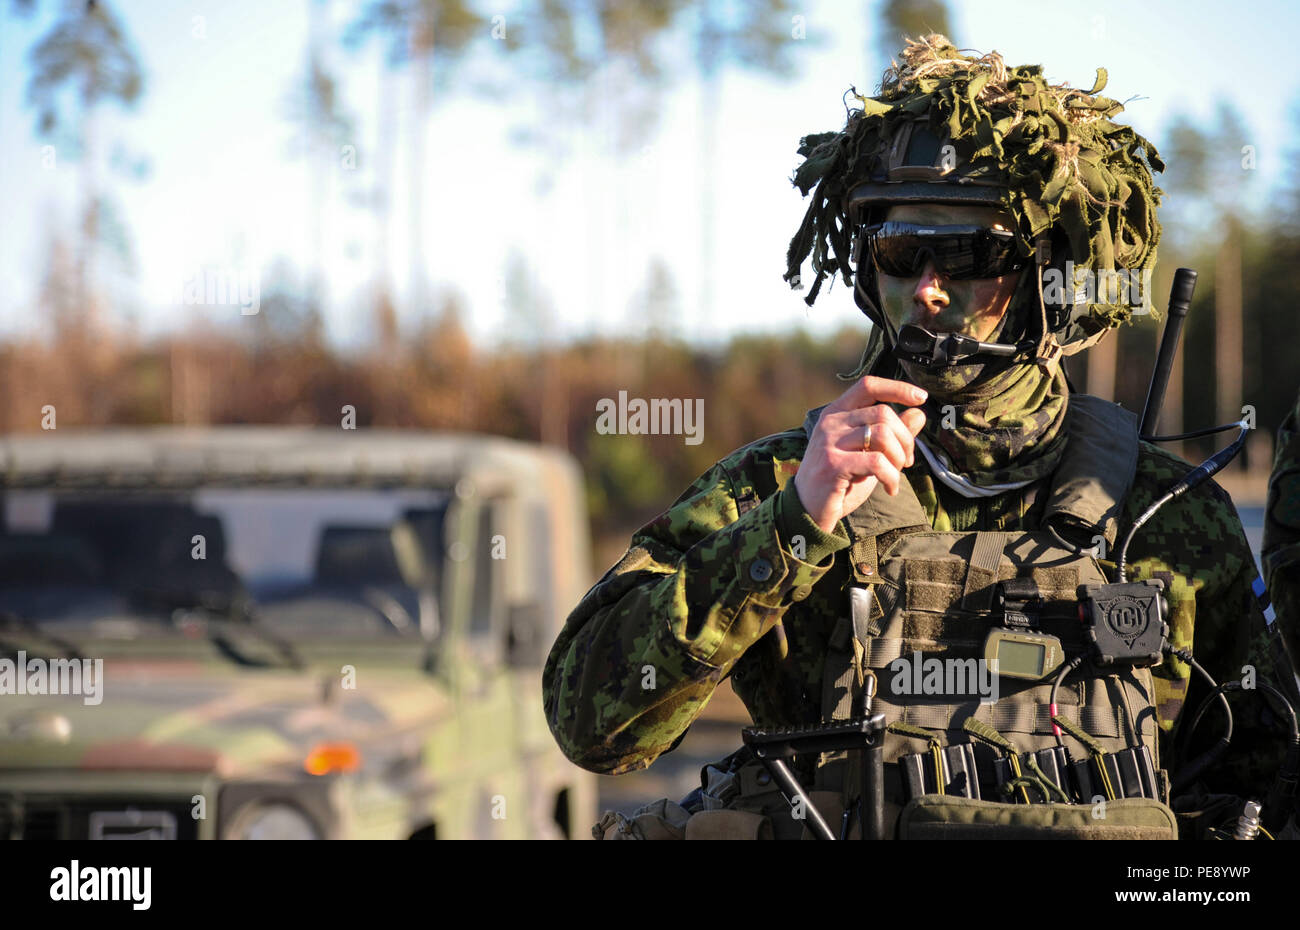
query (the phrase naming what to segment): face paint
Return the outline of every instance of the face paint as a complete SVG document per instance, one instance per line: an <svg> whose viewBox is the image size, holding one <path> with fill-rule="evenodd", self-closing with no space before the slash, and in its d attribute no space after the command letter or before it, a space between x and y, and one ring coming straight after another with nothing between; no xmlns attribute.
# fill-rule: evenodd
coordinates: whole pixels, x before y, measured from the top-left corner
<svg viewBox="0 0 1300 930"><path fill-rule="evenodd" d="M1018 271L994 278L954 280L936 272L933 261L927 261L917 276L901 278L878 272L879 288L884 310L896 330L909 323L919 325L933 332L959 332L987 342L1003 319L1022 272ZM957 206L934 204L912 204L891 206L885 220L938 225L973 224L1011 229L1009 217L993 207Z"/></svg>
<svg viewBox="0 0 1300 930"><path fill-rule="evenodd" d="M905 324L915 324L935 333L958 332L983 341L996 341L1005 327L1012 297L1023 274L1032 272L1032 267L995 278L952 280L936 272L933 262L927 261L917 277L903 278L876 272L882 307L895 333ZM995 207L933 204L904 204L891 207L883 220L938 225L978 224L993 228L1011 228L1009 216ZM1008 369L1007 362L994 359L930 370L905 361L900 364L909 380L937 396L950 397L972 387L984 374Z"/></svg>

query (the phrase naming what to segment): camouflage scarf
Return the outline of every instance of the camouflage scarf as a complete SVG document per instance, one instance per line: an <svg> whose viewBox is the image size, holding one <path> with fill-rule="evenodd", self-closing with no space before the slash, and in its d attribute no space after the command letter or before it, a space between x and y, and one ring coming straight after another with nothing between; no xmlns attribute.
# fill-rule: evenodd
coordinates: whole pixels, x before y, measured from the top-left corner
<svg viewBox="0 0 1300 930"><path fill-rule="evenodd" d="M1051 474L1059 463L1067 438L1063 428L1069 392L1062 369L1055 364L1048 373L1036 365L1018 364L984 375L963 387L950 390L930 377L912 378L931 393L926 405L927 421L921 434L932 450L942 450L952 469L979 486L1039 479Z"/></svg>

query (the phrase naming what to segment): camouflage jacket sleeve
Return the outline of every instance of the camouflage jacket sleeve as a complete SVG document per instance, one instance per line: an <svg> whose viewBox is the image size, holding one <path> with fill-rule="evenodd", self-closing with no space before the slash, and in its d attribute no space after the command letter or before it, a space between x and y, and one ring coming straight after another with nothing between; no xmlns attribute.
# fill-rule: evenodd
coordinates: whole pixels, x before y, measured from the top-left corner
<svg viewBox="0 0 1300 930"><path fill-rule="evenodd" d="M1170 611L1170 642L1176 647L1188 649L1217 682L1244 679L1247 665L1254 669L1257 680L1278 681L1265 635L1265 619L1253 589L1259 571L1230 496L1212 480L1164 506L1133 539L1130 580L1155 577L1165 581ZM1242 793L1266 791L1280 756L1278 737L1262 724L1259 704L1250 698L1233 697L1234 733L1230 753L1203 779L1212 789ZM1183 662L1171 658L1158 670L1156 684L1158 721L1164 730L1185 726L1209 690ZM1191 469L1190 464L1146 444L1128 504L1128 523ZM1197 748L1202 749L1223 731L1223 716L1212 710L1197 728ZM1172 767L1173 759L1164 754L1164 764Z"/></svg>
<svg viewBox="0 0 1300 930"><path fill-rule="evenodd" d="M549 725L562 750L574 763L597 773L619 774L647 767L655 758L674 747L742 654L780 621L797 589L814 584L831 567L835 552L850 545L844 529L825 535L804 511L791 482L758 502L751 489L772 485L772 462L755 453L756 443L725 458L692 484L673 506L636 533L625 556L589 591L569 617L549 656L544 672L544 702ZM737 487L745 489L738 503Z"/></svg>
<svg viewBox="0 0 1300 930"><path fill-rule="evenodd" d="M1278 430L1275 462L1269 484L1262 556L1264 574L1277 616L1286 629L1295 630L1300 627L1300 400Z"/></svg>

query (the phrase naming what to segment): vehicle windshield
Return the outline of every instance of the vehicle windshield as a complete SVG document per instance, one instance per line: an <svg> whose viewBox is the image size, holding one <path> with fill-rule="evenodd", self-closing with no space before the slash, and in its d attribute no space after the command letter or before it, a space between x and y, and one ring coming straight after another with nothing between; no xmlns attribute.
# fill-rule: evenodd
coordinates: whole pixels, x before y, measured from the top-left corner
<svg viewBox="0 0 1300 930"><path fill-rule="evenodd" d="M444 520L449 494L425 489L281 488L207 488L180 493L9 490L0 495L0 610L49 628L85 625L90 635L141 627L141 620L179 621L197 611L256 621L268 631L285 636L432 636L436 631Z"/></svg>

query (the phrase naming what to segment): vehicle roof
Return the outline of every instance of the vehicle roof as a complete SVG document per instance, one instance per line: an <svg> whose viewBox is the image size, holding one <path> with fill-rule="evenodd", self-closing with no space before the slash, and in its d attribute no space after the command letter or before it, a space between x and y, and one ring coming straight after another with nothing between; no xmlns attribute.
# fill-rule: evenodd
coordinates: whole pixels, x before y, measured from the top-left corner
<svg viewBox="0 0 1300 930"><path fill-rule="evenodd" d="M267 426L164 427L53 431L0 437L0 487L190 487L238 484L349 486L453 486L468 477L480 492L498 486L541 485L554 470L576 473L576 464L568 454L553 448L482 434L410 430Z"/></svg>

